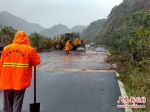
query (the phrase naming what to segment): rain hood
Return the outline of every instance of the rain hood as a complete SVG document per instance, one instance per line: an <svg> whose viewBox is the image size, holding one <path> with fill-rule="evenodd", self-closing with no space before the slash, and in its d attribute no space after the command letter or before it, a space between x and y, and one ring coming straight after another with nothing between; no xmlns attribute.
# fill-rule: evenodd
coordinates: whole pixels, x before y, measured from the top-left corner
<svg viewBox="0 0 150 112"><path fill-rule="evenodd" d="M29 38L28 37L26 33L27 32L22 31L18 31L16 34L14 39L13 40L12 44L25 44L29 46L30 46Z"/></svg>

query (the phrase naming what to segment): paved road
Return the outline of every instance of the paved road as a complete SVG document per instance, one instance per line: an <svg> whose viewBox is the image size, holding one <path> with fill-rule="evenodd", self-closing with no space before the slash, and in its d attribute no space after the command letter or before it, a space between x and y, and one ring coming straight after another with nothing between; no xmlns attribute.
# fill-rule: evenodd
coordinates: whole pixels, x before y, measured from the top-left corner
<svg viewBox="0 0 150 112"><path fill-rule="evenodd" d="M124 112L124 109L117 109L117 101L120 95L119 87L116 79L116 75L114 71L109 69L113 67L103 61L106 57L108 55L107 52L85 51L84 50L78 51L71 51L69 55L65 55L65 51L61 50L62 51L53 51L45 53L40 53L42 61L42 63L37 66L37 102L41 102L41 112ZM31 87L26 90L25 97L23 104L23 112L29 112L29 104L33 103L33 79L32 81ZM3 100L2 95L4 93L0 90L0 110L2 110L2 104Z"/></svg>

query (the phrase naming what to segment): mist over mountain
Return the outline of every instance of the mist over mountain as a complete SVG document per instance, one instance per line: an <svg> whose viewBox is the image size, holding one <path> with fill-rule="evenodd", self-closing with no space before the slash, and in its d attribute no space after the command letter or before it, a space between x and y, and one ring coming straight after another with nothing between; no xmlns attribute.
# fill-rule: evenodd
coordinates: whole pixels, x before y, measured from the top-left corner
<svg viewBox="0 0 150 112"><path fill-rule="evenodd" d="M78 32L83 33L81 32L87 28L87 26L77 25L71 28L72 33L73 32Z"/></svg>
<svg viewBox="0 0 150 112"><path fill-rule="evenodd" d="M64 33L67 32L77 32L82 33L82 32L87 26L78 25L73 27L72 29L71 27L71 29L64 25L60 24L56 25L50 28L44 30L40 32L39 33L39 34L49 37L53 38L55 36L59 36Z"/></svg>
<svg viewBox="0 0 150 112"><path fill-rule="evenodd" d="M31 33L36 31L37 32L44 30L45 28L36 23L30 23L26 21L19 17L13 15L6 11L4 11L0 13L0 25L5 26L12 26L14 29L19 30L23 30L27 32L27 34L31 34Z"/></svg>
<svg viewBox="0 0 150 112"><path fill-rule="evenodd" d="M59 35L64 33L67 32L80 32L80 33L87 27L85 26L79 25L75 26L72 28L71 29L66 26L61 24L55 25L53 27L49 28L46 29L37 23L30 23L25 20L10 13L6 11L2 11L0 14L0 25L5 26L12 26L14 29L18 30L22 30L26 31L28 35L29 35L34 32L36 31L38 33L44 36L50 37L53 38L55 36L59 36Z"/></svg>

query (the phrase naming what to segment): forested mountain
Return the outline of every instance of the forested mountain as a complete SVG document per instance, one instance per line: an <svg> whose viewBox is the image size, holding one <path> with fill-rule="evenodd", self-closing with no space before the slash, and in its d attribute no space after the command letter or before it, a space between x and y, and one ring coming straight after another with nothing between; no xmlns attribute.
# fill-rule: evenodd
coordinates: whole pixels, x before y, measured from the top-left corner
<svg viewBox="0 0 150 112"><path fill-rule="evenodd" d="M107 36L113 33L114 30L119 27L123 25L124 18L128 15L134 12L141 10L147 11L150 10L150 1L148 0L123 0L123 1L120 5L116 6L113 7L107 19L103 19L92 22L86 29L82 32L81 37L82 38L89 42L91 41L95 41L95 42L102 39L102 38Z"/></svg>
<svg viewBox="0 0 150 112"><path fill-rule="evenodd" d="M94 41L98 39L100 35L99 35L104 26L105 22L106 24L107 19L100 19L102 20L98 20L93 22L82 32L81 37L83 39L87 41L87 42Z"/></svg>
<svg viewBox="0 0 150 112"><path fill-rule="evenodd" d="M106 44L117 51L122 52L122 57L126 57L126 60L128 56L125 56L129 54L132 56L139 53L143 55L143 52L145 52L149 53L148 49L147 49L149 44L148 41L149 43L148 37L149 39L149 33L150 15L150 10L149 5L150 7L150 1L148 0L131 0L133 1L128 0L124 0L120 5L114 7L108 16L108 20L105 25L105 26L99 35L100 35L100 38L99 39L101 43ZM145 53L144 55L150 55Z"/></svg>
<svg viewBox="0 0 150 112"><path fill-rule="evenodd" d="M53 38L55 36L59 36L64 33L67 32L77 32L81 33L86 27L86 26L79 25L75 26L72 28L71 29L64 25L60 24L56 25L51 28L46 29L40 32L38 32L42 35Z"/></svg>
<svg viewBox="0 0 150 112"><path fill-rule="evenodd" d="M28 34L32 34L31 33L36 31L37 32L44 30L44 28L38 24L34 23L30 23L20 18L13 15L6 11L4 11L0 13L0 25L5 26L12 26L14 29L19 30L25 30Z"/></svg>
<svg viewBox="0 0 150 112"><path fill-rule="evenodd" d="M146 11L148 10L150 5L150 1L148 0L123 0L123 1L120 5L113 7L109 15L108 16L108 20L104 28L100 34L99 33L100 37L101 38L102 38L109 35L110 33L111 35L113 31L117 28L123 24L124 17L127 16L127 15L140 10L144 10Z"/></svg>
<svg viewBox="0 0 150 112"><path fill-rule="evenodd" d="M57 24L59 25L56 25L51 28L46 29L40 32L38 32L42 35L53 38L55 36L59 36L61 34L66 32L70 32L70 29L66 26L61 24Z"/></svg>
<svg viewBox="0 0 150 112"><path fill-rule="evenodd" d="M150 88L149 84L150 80L149 74L150 66L150 0L123 0L123 2L119 5L114 7L108 16L108 20L105 25L105 26L100 34L100 38L98 39L100 43L98 44L105 44L109 50L111 54L111 58L107 60L107 62L114 63L116 63L118 67L117 72L121 75L116 79L120 79L125 84L125 88L127 92L128 96L145 96L147 101L150 101ZM150 102L146 102L141 104L148 106L142 109L140 108L133 108L131 109L135 112L150 112L150 107L147 105L150 105ZM139 104L138 102L135 104Z"/></svg>

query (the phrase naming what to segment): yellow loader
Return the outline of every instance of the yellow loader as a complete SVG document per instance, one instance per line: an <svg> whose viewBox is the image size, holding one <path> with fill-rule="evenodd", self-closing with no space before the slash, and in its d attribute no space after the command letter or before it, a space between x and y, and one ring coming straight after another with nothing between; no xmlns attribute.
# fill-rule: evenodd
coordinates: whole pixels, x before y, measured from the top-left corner
<svg viewBox="0 0 150 112"><path fill-rule="evenodd" d="M61 34L61 36L56 38L55 36L53 40L54 41L52 41L55 48L55 49L60 50L60 49L64 49L67 41L70 40L71 42L70 50L75 50L79 47L84 46L83 42L84 41L80 39L78 35L77 37L74 33L63 33L65 34Z"/></svg>

